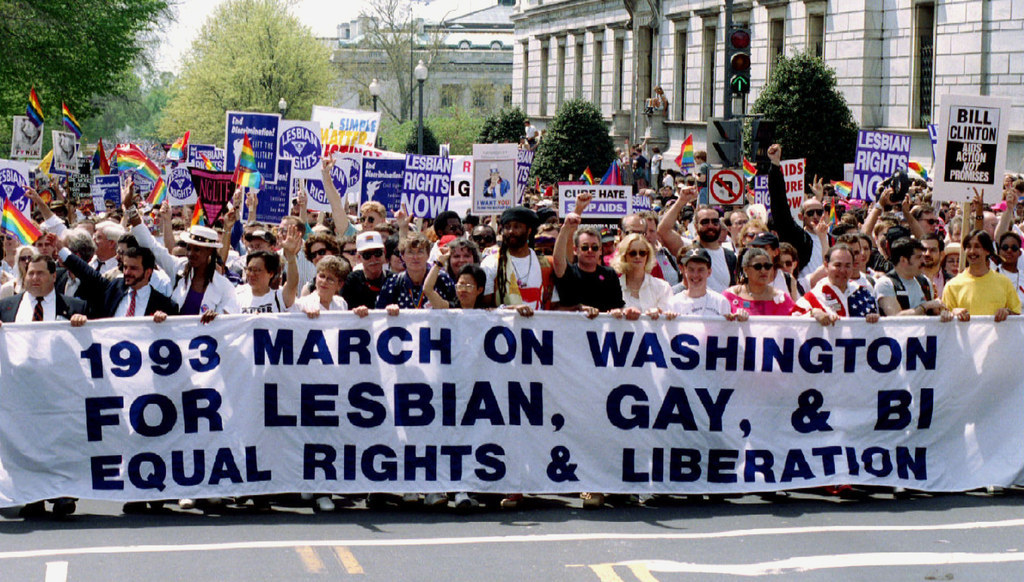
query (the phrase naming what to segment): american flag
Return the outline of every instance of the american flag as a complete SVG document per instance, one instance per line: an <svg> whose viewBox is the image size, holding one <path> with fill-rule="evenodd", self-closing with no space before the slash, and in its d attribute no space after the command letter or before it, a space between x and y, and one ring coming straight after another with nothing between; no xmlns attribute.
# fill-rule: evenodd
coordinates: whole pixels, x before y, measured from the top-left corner
<svg viewBox="0 0 1024 582"><path fill-rule="evenodd" d="M863 317L870 313L878 313L876 300L871 290L854 282L848 283L845 292L839 290L826 279L819 282L815 287L798 300L794 309L794 314L807 314L815 307L842 317Z"/></svg>

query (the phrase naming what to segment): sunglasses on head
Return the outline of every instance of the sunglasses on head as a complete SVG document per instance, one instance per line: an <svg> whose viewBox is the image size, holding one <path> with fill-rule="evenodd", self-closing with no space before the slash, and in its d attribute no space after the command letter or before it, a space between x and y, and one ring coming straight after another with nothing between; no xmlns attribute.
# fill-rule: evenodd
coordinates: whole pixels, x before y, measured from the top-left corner
<svg viewBox="0 0 1024 582"><path fill-rule="evenodd" d="M761 263L756 263L748 265L748 267L757 271L766 271L772 269L772 264L765 262L759 262Z"/></svg>
<svg viewBox="0 0 1024 582"><path fill-rule="evenodd" d="M374 258L381 258L384 254L384 249L373 249L359 253L364 260L368 260Z"/></svg>

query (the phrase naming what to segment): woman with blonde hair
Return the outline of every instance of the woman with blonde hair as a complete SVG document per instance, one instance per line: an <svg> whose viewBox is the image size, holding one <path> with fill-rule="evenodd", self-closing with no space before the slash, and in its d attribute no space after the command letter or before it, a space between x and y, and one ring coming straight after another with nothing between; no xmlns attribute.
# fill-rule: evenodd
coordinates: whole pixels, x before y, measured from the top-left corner
<svg viewBox="0 0 1024 582"><path fill-rule="evenodd" d="M651 275L655 263L654 250L645 237L638 233L627 235L618 245L617 254L611 266L620 274L619 279L625 306L623 310L614 310L610 313L617 317L624 315L629 319L636 319L642 312L654 316L668 310L673 293L668 283Z"/></svg>
<svg viewBox="0 0 1024 582"><path fill-rule="evenodd" d="M17 247L14 253L16 260L16 274L15 278L0 286L0 299L13 296L24 291L24 278L29 263L31 259L36 252L34 247L25 245Z"/></svg>
<svg viewBox="0 0 1024 582"><path fill-rule="evenodd" d="M760 234L769 232L766 224L762 221L758 219L751 219L741 228L738 239L739 240L733 241L734 246L734 250L737 254Z"/></svg>

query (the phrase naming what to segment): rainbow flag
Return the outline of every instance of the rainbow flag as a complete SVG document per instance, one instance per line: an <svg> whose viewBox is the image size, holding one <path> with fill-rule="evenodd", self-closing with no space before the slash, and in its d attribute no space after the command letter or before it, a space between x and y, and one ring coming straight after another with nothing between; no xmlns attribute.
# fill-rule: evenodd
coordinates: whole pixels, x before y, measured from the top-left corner
<svg viewBox="0 0 1024 582"><path fill-rule="evenodd" d="M167 195L167 185L162 176L156 183L146 201L152 206L156 207L163 203Z"/></svg>
<svg viewBox="0 0 1024 582"><path fill-rule="evenodd" d="M210 160L203 153L199 153L199 155L203 161L207 170L212 171L216 171L216 169Z"/></svg>
<svg viewBox="0 0 1024 582"><path fill-rule="evenodd" d="M203 210L201 201L196 203L192 217L190 222L190 226L197 226L195 225L206 226L205 214Z"/></svg>
<svg viewBox="0 0 1024 582"><path fill-rule="evenodd" d="M692 134L688 134L681 146L680 154L675 159L676 165L682 169L695 166L694 155L693 137Z"/></svg>
<svg viewBox="0 0 1024 582"><path fill-rule="evenodd" d="M600 182L601 185L622 185L621 172L617 161L613 161L608 169L602 178Z"/></svg>
<svg viewBox="0 0 1024 582"><path fill-rule="evenodd" d="M12 204L10 200L5 198L3 204L2 219L0 219L0 229L9 232L17 237L22 245L31 245L43 234L32 221L28 219Z"/></svg>
<svg viewBox="0 0 1024 582"><path fill-rule="evenodd" d="M115 150L118 172L124 172L134 170L139 174L149 179L155 183L161 179L161 174L159 168L147 157L145 153L134 144L127 144L125 145L119 145Z"/></svg>
<svg viewBox="0 0 1024 582"><path fill-rule="evenodd" d="M109 158L103 145L102 139L100 139L97 144L96 157L98 157L98 164L94 162L94 168L98 168L102 175L109 175L111 171L109 163Z"/></svg>
<svg viewBox="0 0 1024 582"><path fill-rule="evenodd" d="M581 180L585 183L589 185L594 185L594 177L589 167L587 167L581 175Z"/></svg>
<svg viewBox="0 0 1024 582"><path fill-rule="evenodd" d="M233 177L233 182L242 187L246 187L256 189L260 188L262 181L262 176L256 165L254 153L247 132L244 136L243 145Z"/></svg>
<svg viewBox="0 0 1024 582"><path fill-rule="evenodd" d="M830 181L835 190L836 194L844 198L848 198L852 194L853 186L851 182L845 181Z"/></svg>
<svg viewBox="0 0 1024 582"><path fill-rule="evenodd" d="M174 161L181 161L185 159L190 135L190 131L186 131L183 137L175 141L171 146L167 154L167 159Z"/></svg>
<svg viewBox="0 0 1024 582"><path fill-rule="evenodd" d="M44 117L41 103L33 86L30 91L29 102L26 108L26 114L30 121L37 127L41 126L43 123Z"/></svg>
<svg viewBox="0 0 1024 582"><path fill-rule="evenodd" d="M908 162L908 170L909 170L919 175L923 180L927 181L930 179L927 172L919 162L913 161Z"/></svg>
<svg viewBox="0 0 1024 582"><path fill-rule="evenodd" d="M81 138L82 133L81 131L81 127L64 102L62 102L63 125L70 131L75 134L76 138Z"/></svg>
<svg viewBox="0 0 1024 582"><path fill-rule="evenodd" d="M757 171L756 166L744 157L742 165L743 165L743 172L745 180L749 180L757 175Z"/></svg>
<svg viewBox="0 0 1024 582"><path fill-rule="evenodd" d="M829 215L829 222L832 228L837 224L837 219L835 197L833 197L831 203Z"/></svg>

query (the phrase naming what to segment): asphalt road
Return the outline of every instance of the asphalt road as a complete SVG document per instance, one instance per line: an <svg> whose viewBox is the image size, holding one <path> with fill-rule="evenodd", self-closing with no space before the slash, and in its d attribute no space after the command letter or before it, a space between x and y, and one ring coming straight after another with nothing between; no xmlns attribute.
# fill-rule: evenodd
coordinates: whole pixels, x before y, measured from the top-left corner
<svg viewBox="0 0 1024 582"><path fill-rule="evenodd" d="M1024 493L1014 491L996 495L963 494L895 500L883 493L858 502L803 493L770 502L753 495L727 500L664 499L648 506L624 505L584 511L578 498L551 496L529 498L519 510L482 509L468 514L419 506L367 510L361 502L328 514L315 514L305 507L277 507L268 513L245 509L216 514L175 510L143 515L122 515L116 503L81 501L77 514L65 520L0 520L0 582L147 580L225 581L280 580L542 581L641 582L740 580L755 576L792 580L1024 580Z"/></svg>

